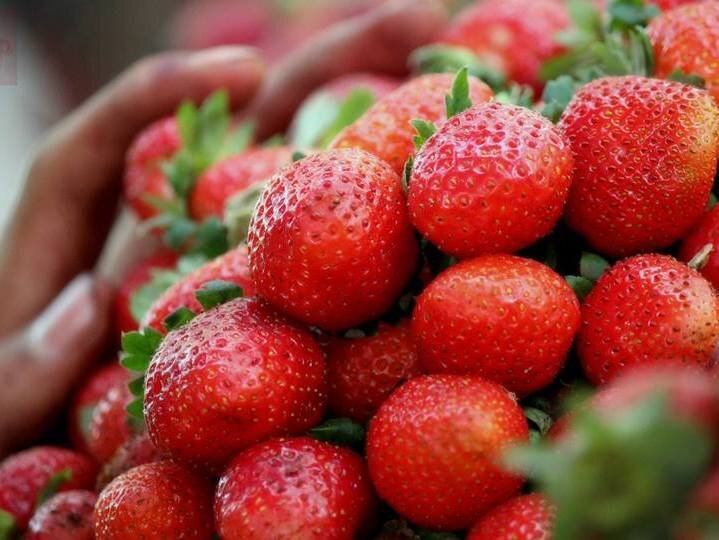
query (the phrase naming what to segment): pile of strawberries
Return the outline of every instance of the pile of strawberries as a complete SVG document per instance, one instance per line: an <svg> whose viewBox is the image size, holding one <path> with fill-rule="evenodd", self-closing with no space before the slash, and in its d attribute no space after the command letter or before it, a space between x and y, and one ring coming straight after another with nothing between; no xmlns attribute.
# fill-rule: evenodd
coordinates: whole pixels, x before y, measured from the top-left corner
<svg viewBox="0 0 719 540"><path fill-rule="evenodd" d="M69 415L72 450L45 446L22 451L0 463L0 538L55 539L448 539L491 540L719 538L719 386L716 364L719 356L719 209L712 193L719 154L719 2L616 0L482 0L460 13L440 41L411 55L416 74L403 82L365 73L336 81L307 98L287 136L255 143L250 124L232 120L222 90L197 107L189 103L141 133L128 152L124 194L148 233L163 239L165 245L128 275L117 295L117 326L122 335L120 362L101 366L77 392Z"/></svg>

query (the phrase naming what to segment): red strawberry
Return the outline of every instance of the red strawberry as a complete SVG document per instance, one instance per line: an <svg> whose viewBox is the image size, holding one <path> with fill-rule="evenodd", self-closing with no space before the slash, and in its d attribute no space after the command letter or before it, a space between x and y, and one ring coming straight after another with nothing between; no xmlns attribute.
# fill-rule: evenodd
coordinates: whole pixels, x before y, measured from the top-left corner
<svg viewBox="0 0 719 540"><path fill-rule="evenodd" d="M397 174L401 174L408 157L414 153L413 139L416 133L410 121L420 118L436 124L446 120L445 103L445 96L450 93L454 76L450 74L431 74L418 77L407 82L377 102L357 121L345 129L336 137L331 146L335 148L360 148L377 156L390 164ZM482 81L470 77L470 98L474 104L490 100L493 92Z"/></svg>
<svg viewBox="0 0 719 540"><path fill-rule="evenodd" d="M70 472L70 478L59 485L59 491L65 491L75 489L89 489L93 486L97 465L90 459L79 453L58 447L38 446L12 455L0 463L0 512L7 512L14 519L17 529L21 531L25 529L34 510L39 495L47 487L50 480L59 473L66 470Z"/></svg>
<svg viewBox="0 0 719 540"><path fill-rule="evenodd" d="M555 510L550 502L544 496L534 493L513 498L490 511L481 518L472 528L468 534L467 540L552 540L555 515Z"/></svg>
<svg viewBox="0 0 719 540"><path fill-rule="evenodd" d="M711 285L698 273L666 255L640 255L622 261L601 276L582 306L582 326L578 339L578 352L588 378L595 384L602 384L612 379L630 366L657 364L684 364L708 367L716 363L716 353L719 340L719 301Z"/></svg>
<svg viewBox="0 0 719 540"><path fill-rule="evenodd" d="M513 444L527 442L529 435L527 421L513 396L500 386L479 378L450 375L420 376L407 382L390 396L370 422L367 444L367 457L371 476L380 496L403 516L422 526L443 530L468 528L488 509L512 496L521 488L522 479L500 469L497 461L503 451Z"/></svg>
<svg viewBox="0 0 719 540"><path fill-rule="evenodd" d="M253 446L241 453L230 463L220 479L215 497L215 517L219 535L224 539L255 539L276 538L341 540L355 538L370 527L374 517L375 498L365 465L361 458L350 450L304 437L271 440Z"/></svg>
<svg viewBox="0 0 719 540"><path fill-rule="evenodd" d="M664 248L684 236L700 217L707 203L716 169L719 149L719 109L705 91L679 83L630 76L598 79L580 88L558 123L570 141L575 157L575 174L567 206L567 220L572 227L584 236L598 251L617 256Z"/></svg>
<svg viewBox="0 0 719 540"><path fill-rule="evenodd" d="M135 540L141 538L164 538L211 539L213 534L213 524L211 500L212 487L206 480L169 461L140 465L113 480L99 495L95 509L94 518L95 533L98 540Z"/></svg>
<svg viewBox="0 0 719 540"><path fill-rule="evenodd" d="M697 227L684 240L681 247L680 255L680 259L686 262L690 261L706 247L708 243L713 246L712 250L708 255L705 263L700 265L698 269L703 276L712 283L715 288L719 290L719 207L715 207L702 218Z"/></svg>
<svg viewBox="0 0 719 540"><path fill-rule="evenodd" d="M158 331L164 332L163 320L181 307L186 307L196 312L202 311L202 307L195 296L195 292L208 282L216 280L228 281L236 284L242 288L245 295L251 295L253 291L249 273L247 250L246 245L240 245L217 258L207 263L193 272L182 278L168 289L159 297L148 311L143 321L143 326L150 327Z"/></svg>
<svg viewBox="0 0 719 540"><path fill-rule="evenodd" d="M61 492L54 496L40 506L33 516L29 523L28 530L24 537L25 540L94 540L93 523L93 512L96 499L96 495L91 491L79 490Z"/></svg>
<svg viewBox="0 0 719 540"><path fill-rule="evenodd" d="M321 351L309 332L293 325L257 299L236 299L200 315L179 329L168 334L153 357L146 378L145 413L149 434L159 450L183 462L211 468L220 467L241 449L272 435L301 433L321 421L326 399L325 363Z"/></svg>
<svg viewBox="0 0 719 540"><path fill-rule="evenodd" d="M302 322L329 330L338 330L358 325L378 317L394 303L415 270L418 257L417 242L407 216L406 205L399 178L385 162L361 150L343 149L311 155L292 164L272 179L257 204L248 235L251 272L257 292L278 308Z"/></svg>
<svg viewBox="0 0 719 540"><path fill-rule="evenodd" d="M394 389L405 381L422 373L415 343L408 322L402 322L397 326L381 325L375 335L356 339L333 339L326 348L329 386L329 407L338 417L347 417L362 423L368 421L377 409L387 398Z"/></svg>
<svg viewBox="0 0 719 540"><path fill-rule="evenodd" d="M189 202L191 215L199 221L212 216L223 218L226 204L231 196L268 178L274 174L282 167L291 161L292 150L289 146L278 147L256 148L227 158L216 163L206 170L198 179L193 189Z"/></svg>
<svg viewBox="0 0 719 540"><path fill-rule="evenodd" d="M98 476L97 484L100 489L107 485L109 482L121 474L133 468L143 464L157 462L162 460L166 457L163 453L159 451L151 440L147 432L143 431L125 442L115 453L109 461L105 463Z"/></svg>
<svg viewBox="0 0 719 540"><path fill-rule="evenodd" d="M511 391L523 395L531 393L552 382L562 367L580 323L579 306L576 296L565 280L549 268L535 261L509 255L489 255L462 262L448 269L427 287L419 297L413 316L413 331L420 349L420 361L429 373L450 373L479 375L502 385Z"/></svg>
<svg viewBox="0 0 719 540"><path fill-rule="evenodd" d="M133 428L130 423L130 418L126 410L133 398L128 388L127 381L122 381L108 391L104 397L97 402L91 417L87 442L88 449L91 455L101 463L108 461L122 444L126 442L133 434Z"/></svg>
<svg viewBox="0 0 719 540"><path fill-rule="evenodd" d="M549 233L561 216L572 178L573 162L571 149L559 130L547 119L525 108L490 102L473 107L447 121L423 146L416 157L409 186L408 202L412 222L422 234L446 253L464 258L486 253L513 252L527 246Z"/></svg>

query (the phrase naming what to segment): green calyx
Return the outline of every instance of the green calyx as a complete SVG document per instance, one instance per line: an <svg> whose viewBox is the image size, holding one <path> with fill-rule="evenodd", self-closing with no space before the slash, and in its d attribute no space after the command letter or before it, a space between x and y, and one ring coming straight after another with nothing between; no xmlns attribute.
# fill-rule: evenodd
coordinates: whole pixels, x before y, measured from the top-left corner
<svg viewBox="0 0 719 540"><path fill-rule="evenodd" d="M158 332L149 328L144 328L139 331L127 333L122 336L122 353L120 363L124 367L137 375L128 385L130 392L135 398L126 408L131 423L144 421L143 405L144 401L144 377L152 358L162 342L163 336Z"/></svg>
<svg viewBox="0 0 719 540"><path fill-rule="evenodd" d="M58 493L61 487L66 483L72 480L73 474L72 470L68 468L59 471L49 478L45 485L39 493L36 500L36 507L40 506L54 495Z"/></svg>
<svg viewBox="0 0 719 540"><path fill-rule="evenodd" d="M318 440L344 446L349 446L355 448L360 448L364 445L365 431L363 426L347 418L334 418L326 421L322 424L309 430L308 434L312 437Z"/></svg>
<svg viewBox="0 0 719 540"><path fill-rule="evenodd" d="M215 280L206 283L199 289L195 293L195 297L202 306L204 310L208 310L244 295L242 288L231 282L220 280Z"/></svg>
<svg viewBox="0 0 719 540"><path fill-rule="evenodd" d="M513 83L505 89L499 92L495 96L494 101L506 104L519 106L531 109L534 103L534 92L531 87L515 84Z"/></svg>
<svg viewBox="0 0 719 540"><path fill-rule="evenodd" d="M459 69L457 72L452 85L451 93L445 97L446 113L448 119L468 109L472 106L469 89L469 80L468 69L466 66Z"/></svg>
<svg viewBox="0 0 719 540"><path fill-rule="evenodd" d="M580 276L571 275L565 276L566 282L570 285L577 295L580 301L583 301L593 288L595 283L610 266L609 262L597 254L588 252L583 252L581 256L579 266Z"/></svg>
<svg viewBox="0 0 719 540"><path fill-rule="evenodd" d="M6 511L0 509L0 540L11 540L17 537L18 532L15 519L13 515Z"/></svg>
<svg viewBox="0 0 719 540"><path fill-rule="evenodd" d="M267 181L262 181L251 186L237 193L229 199L225 208L225 214L224 223L228 233L228 239L230 246L236 246L246 241L252 217L256 206L262 193L267 185Z"/></svg>

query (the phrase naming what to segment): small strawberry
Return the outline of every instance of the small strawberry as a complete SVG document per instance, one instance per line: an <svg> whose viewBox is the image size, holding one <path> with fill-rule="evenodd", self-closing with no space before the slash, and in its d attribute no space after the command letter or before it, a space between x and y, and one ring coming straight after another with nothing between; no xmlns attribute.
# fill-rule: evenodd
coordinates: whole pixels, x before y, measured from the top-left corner
<svg viewBox="0 0 719 540"><path fill-rule="evenodd" d="M365 464L360 457L350 450L304 437L285 439L275 439L255 445L240 453L227 467L218 484L215 501L215 519L220 537L227 540L276 538L344 540L358 537L362 531L368 531L374 519L375 498Z"/></svg>
<svg viewBox="0 0 719 540"><path fill-rule="evenodd" d="M370 423L367 441L367 457L371 477L380 496L401 515L422 526L442 530L455 530L469 527L487 510L518 492L522 485L522 479L502 470L497 463L502 452L512 445L525 443L529 436L527 421L513 396L500 386L476 377L448 375L433 375L414 378L395 391L382 405Z"/></svg>
<svg viewBox="0 0 719 540"><path fill-rule="evenodd" d="M327 356L329 391L329 408L339 417L347 417L362 423L368 421L377 409L387 398L395 388L407 380L422 373L419 363L417 348L408 322L402 322L397 326L381 325L375 335L353 339L333 338L325 349Z"/></svg>
<svg viewBox="0 0 719 540"><path fill-rule="evenodd" d="M56 494L38 508L29 523L27 532L23 538L27 540L94 540L93 521L93 513L96 497L95 492L84 490L72 490Z"/></svg>
<svg viewBox="0 0 719 540"><path fill-rule="evenodd" d="M423 235L445 253L464 258L486 253L514 252L533 243L550 232L560 217L569 191L573 168L572 151L559 129L543 117L525 108L496 103L475 106L453 117L426 141L416 156L409 184L408 204L412 222Z"/></svg>
<svg viewBox="0 0 719 540"><path fill-rule="evenodd" d="M269 436L300 433L321 421L326 399L325 363L321 351L309 332L293 325L257 299L237 299L205 312L166 336L153 357L146 376L144 410L149 433L158 449L185 463L212 468L220 467L240 450Z"/></svg>
<svg viewBox="0 0 719 540"><path fill-rule="evenodd" d="M564 279L549 268L535 261L509 255L489 255L462 262L449 268L431 283L418 298L411 325L419 347L421 364L430 373L449 373L478 375L500 384L523 397L551 383L563 365L580 322L579 301Z"/></svg>
<svg viewBox="0 0 719 540"><path fill-rule="evenodd" d="M716 352L719 341L719 301L711 285L697 272L666 255L639 255L620 262L602 275L582 306L582 326L578 338L578 352L587 376L595 385L604 384L632 365L685 364L710 368L716 361Z"/></svg>
<svg viewBox="0 0 719 540"><path fill-rule="evenodd" d="M140 465L161 461L166 457L163 453L159 451L151 440L147 432L143 431L126 441L123 445L119 447L110 460L104 464L98 476L97 483L98 488L102 489L113 479L125 472Z"/></svg>
<svg viewBox="0 0 719 540"><path fill-rule="evenodd" d="M251 273L257 293L282 311L305 323L329 330L345 329L379 317L395 302L414 271L418 260L417 242L409 221L399 176L383 161L361 150L341 149L311 155L292 164L272 179L257 204L248 235Z"/></svg>
<svg viewBox="0 0 719 540"><path fill-rule="evenodd" d="M690 261L699 255L700 260L697 269L715 288L719 290L719 207L715 207L702 218L698 225L684 240L681 247L680 255L680 259L686 262ZM704 256L702 252L711 249ZM706 247L711 244L711 248Z"/></svg>
<svg viewBox="0 0 719 540"><path fill-rule="evenodd" d="M131 424L126 408L133 399L126 379L109 390L105 396L99 400L94 408L90 421L87 442L89 452L99 463L104 463L110 459L120 446L130 439L135 429Z"/></svg>
<svg viewBox="0 0 719 540"><path fill-rule="evenodd" d="M555 511L552 504L542 495L534 493L516 497L496 507L483 516L472 528L468 533L467 540L551 540L553 536L552 532L554 527Z"/></svg>
<svg viewBox="0 0 719 540"><path fill-rule="evenodd" d="M567 206L567 219L570 226L580 233L599 251L616 257L664 248L684 236L701 216L707 203L716 169L719 150L719 109L706 92L680 83L629 76L598 79L580 88L561 118L559 125L569 140L575 155L575 174Z"/></svg>
<svg viewBox="0 0 719 540"><path fill-rule="evenodd" d="M210 540L213 534L212 501L212 488L208 481L170 461L164 461L139 466L116 478L99 494L94 514L94 527L97 540L126 540L172 538Z"/></svg>

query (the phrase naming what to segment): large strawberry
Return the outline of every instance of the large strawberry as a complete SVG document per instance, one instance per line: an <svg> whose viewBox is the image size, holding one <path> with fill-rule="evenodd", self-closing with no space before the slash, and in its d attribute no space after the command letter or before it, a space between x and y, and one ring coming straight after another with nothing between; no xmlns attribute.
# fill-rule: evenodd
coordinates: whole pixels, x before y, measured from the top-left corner
<svg viewBox="0 0 719 540"><path fill-rule="evenodd" d="M227 540L276 538L344 540L358 537L362 531L368 532L374 518L375 498L365 465L361 458L350 450L304 437L285 439L277 439L257 444L240 453L227 467L218 484L215 501L215 516L219 536Z"/></svg>
<svg viewBox="0 0 719 540"><path fill-rule="evenodd" d="M472 528L468 533L467 540L551 540L554 526L555 510L552 504L542 495L534 493L516 497L496 507L482 517Z"/></svg>
<svg viewBox="0 0 719 540"><path fill-rule="evenodd" d="M311 155L292 164L272 179L260 198L251 222L249 235L250 265L256 292L282 311L306 323L330 330L349 328L378 317L394 303L415 270L418 257L417 241L409 221L399 176L383 161L361 150L341 149Z"/></svg>
<svg viewBox="0 0 719 540"><path fill-rule="evenodd" d="M145 415L150 436L158 449L185 463L212 468L219 468L241 449L270 436L288 433L301 433L321 421L326 399L325 363L321 351L309 332L293 325L257 299L236 299L203 313L182 327L168 334L153 357L146 378Z"/></svg>
<svg viewBox="0 0 719 540"><path fill-rule="evenodd" d="M522 479L502 470L496 461L509 446L526 442L529 436L527 422L514 397L500 386L480 378L451 375L420 376L407 382L390 396L370 422L367 444L367 457L371 476L380 496L403 516L422 526L444 530L462 529L470 526L488 509L515 494L522 486Z"/></svg>
<svg viewBox="0 0 719 540"><path fill-rule="evenodd" d="M702 218L698 225L684 240L681 246L680 259L687 262L699 256L697 269L710 281L715 288L719 290L719 207L715 207ZM707 253L702 253L710 249Z"/></svg>
<svg viewBox="0 0 719 540"><path fill-rule="evenodd" d="M163 461L139 466L116 478L100 493L95 509L94 518L95 535L98 540L135 540L141 538L182 538L202 540L211 539L213 534L212 502L212 487L208 481L170 461Z"/></svg>
<svg viewBox="0 0 719 540"><path fill-rule="evenodd" d="M514 252L533 243L550 232L561 215L571 183L573 166L572 151L559 129L546 119L528 109L499 103L490 103L475 106L453 117L426 141L416 156L409 185L408 203L412 222L424 236L446 253L464 258L486 253Z"/></svg>
<svg viewBox="0 0 719 540"><path fill-rule="evenodd" d="M587 376L595 384L602 384L612 379L630 366L652 364L689 364L705 367L714 365L719 341L719 301L711 285L699 273L670 257L663 255L640 255L622 261L601 276L582 306L582 327L579 333L577 349Z"/></svg>
<svg viewBox="0 0 719 540"><path fill-rule="evenodd" d="M597 79L579 89L561 118L560 125L570 142L575 155L575 174L567 206L567 219L570 225L584 236L597 249L607 254L618 256L664 248L684 236L700 217L707 203L716 169L719 146L719 109L706 92L680 83L632 76Z"/></svg>
<svg viewBox="0 0 719 540"><path fill-rule="evenodd" d="M341 132L330 145L334 148L360 148L379 157L391 165L397 174L401 174L406 161L414 152L413 139L416 133L410 121L419 118L430 122L439 123L446 119L445 108L445 96L450 93L454 75L444 73L425 75L412 79L374 104L361 118ZM484 83L472 77L469 86L470 99L474 104L490 100L493 92Z"/></svg>
<svg viewBox="0 0 719 540"><path fill-rule="evenodd" d="M89 452L98 462L103 463L109 460L117 450L121 446L132 436L136 428L131 423L131 418L127 415L126 407L132 402L133 397L128 388L127 380L123 380L111 389L99 400L94 408L89 424L87 443Z"/></svg>
<svg viewBox="0 0 719 540"><path fill-rule="evenodd" d="M420 361L429 373L447 373L479 375L500 384L519 395L526 395L543 387L553 381L563 364L580 323L579 306L576 296L564 279L549 268L535 261L509 255L489 255L462 262L449 268L430 284L419 297L413 316L413 331L420 349Z"/></svg>
<svg viewBox="0 0 719 540"><path fill-rule="evenodd" d="M96 497L94 492L86 490L72 490L56 494L38 508L29 523L27 532L23 538L27 540L94 540L93 521L93 514Z"/></svg>

